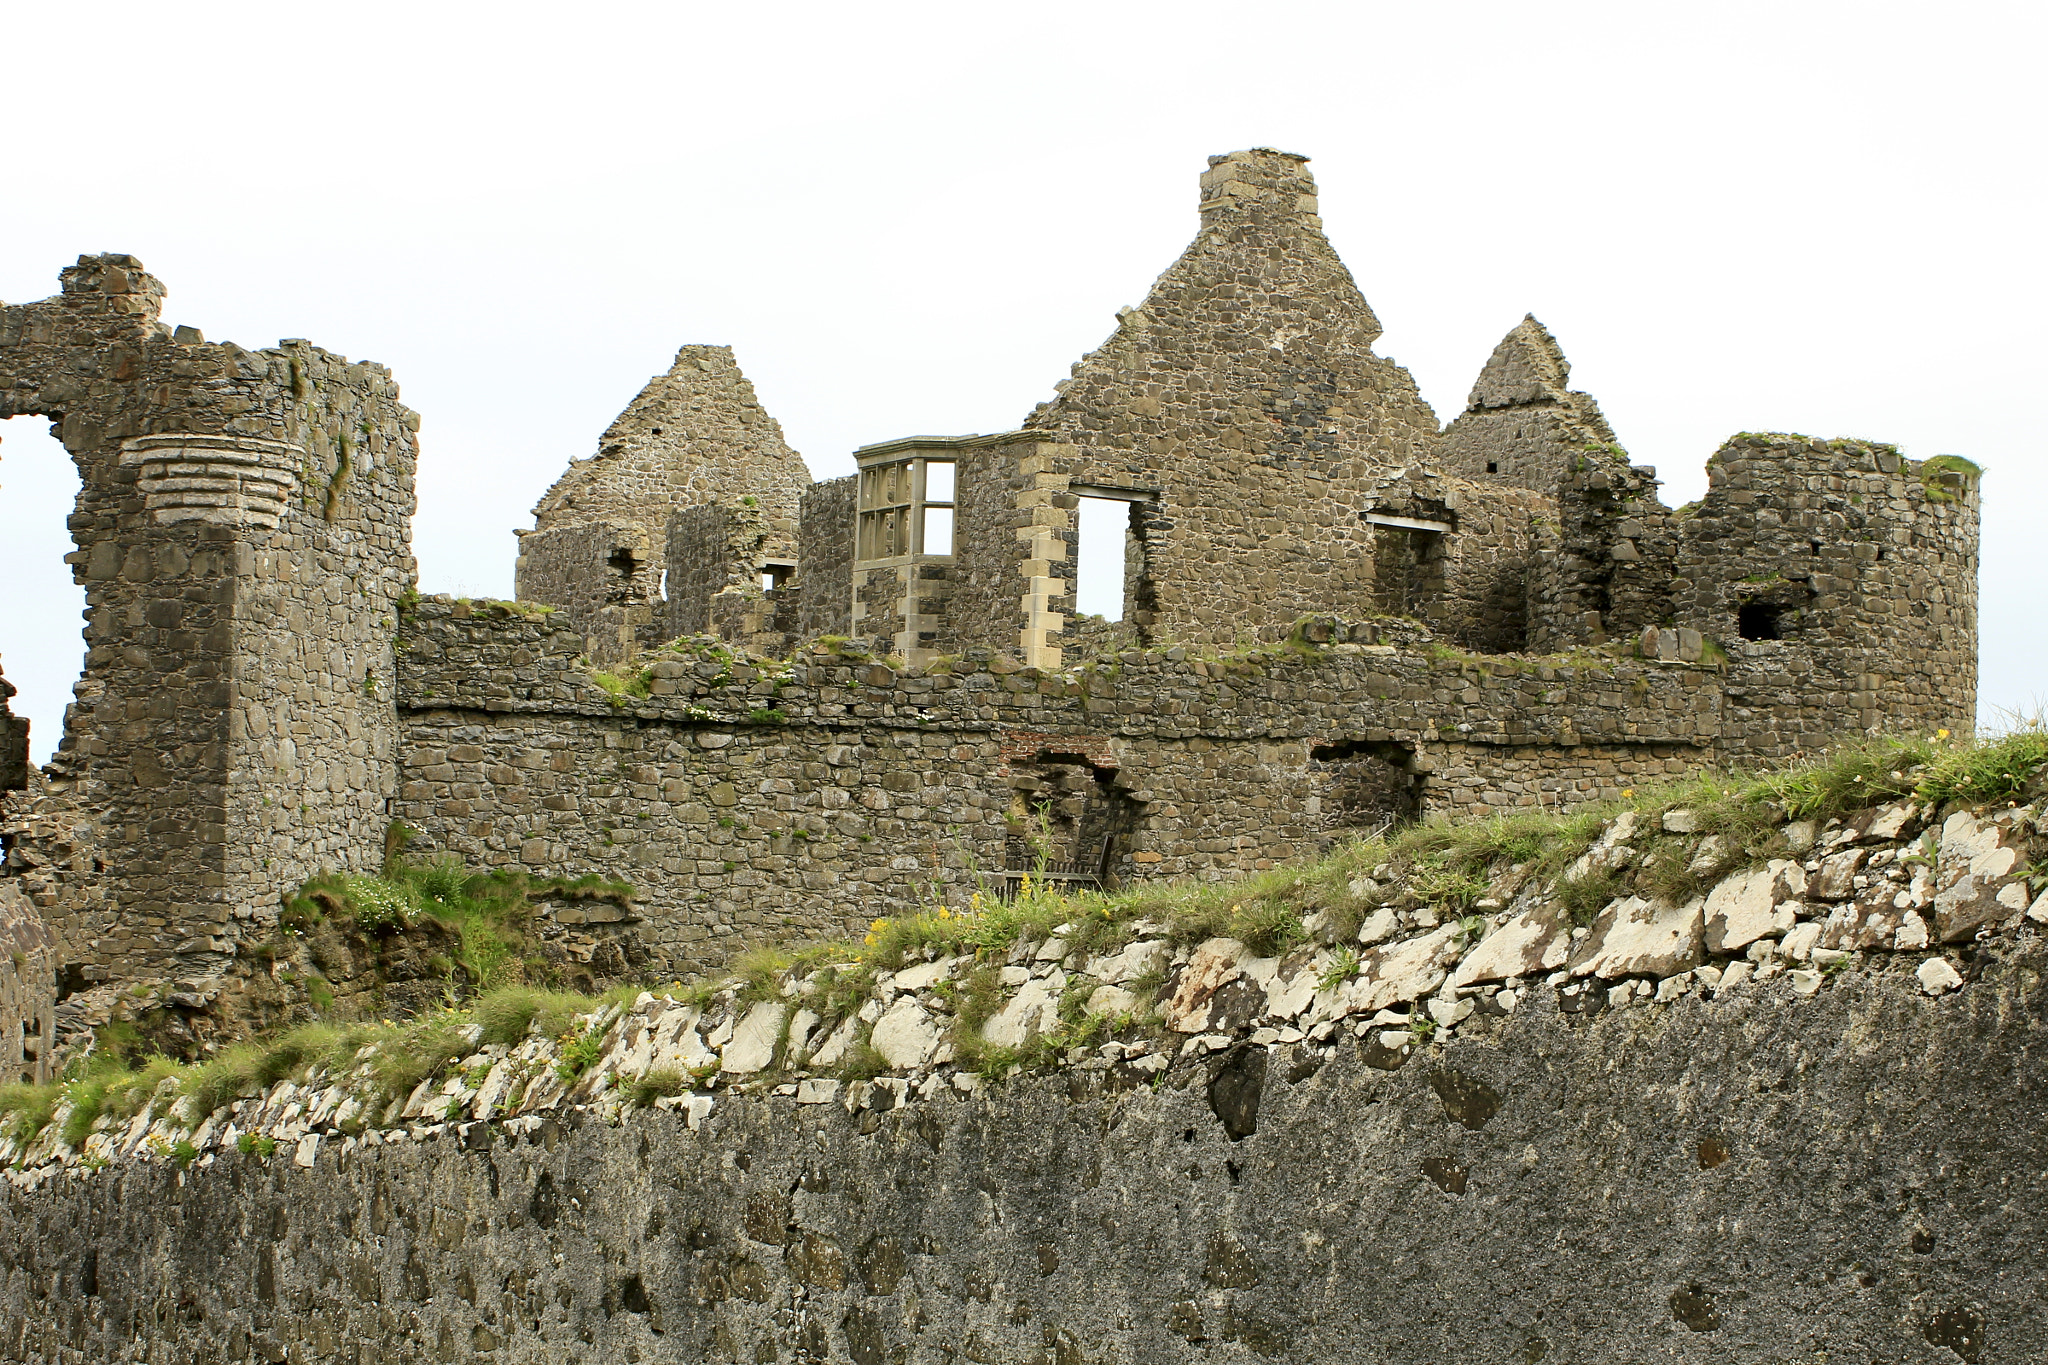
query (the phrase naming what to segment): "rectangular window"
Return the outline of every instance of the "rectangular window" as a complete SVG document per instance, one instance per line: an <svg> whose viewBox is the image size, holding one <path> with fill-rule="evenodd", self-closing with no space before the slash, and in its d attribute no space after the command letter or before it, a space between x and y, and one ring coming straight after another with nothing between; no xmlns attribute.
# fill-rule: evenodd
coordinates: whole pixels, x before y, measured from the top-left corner
<svg viewBox="0 0 2048 1365"><path fill-rule="evenodd" d="M1075 608L1077 612L1120 622L1126 615L1126 572L1130 522L1133 503L1084 495L1080 498L1077 525Z"/></svg>
<svg viewBox="0 0 2048 1365"><path fill-rule="evenodd" d="M855 553L857 562L873 562L915 554L950 555L954 552L954 503L956 468L952 460L914 458L862 470L859 477L859 505Z"/></svg>

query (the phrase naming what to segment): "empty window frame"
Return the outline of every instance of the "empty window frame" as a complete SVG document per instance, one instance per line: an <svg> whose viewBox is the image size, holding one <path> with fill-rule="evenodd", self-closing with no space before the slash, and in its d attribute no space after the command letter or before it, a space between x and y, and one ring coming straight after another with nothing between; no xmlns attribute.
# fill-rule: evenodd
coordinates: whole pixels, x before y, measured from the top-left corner
<svg viewBox="0 0 2048 1365"><path fill-rule="evenodd" d="M950 555L954 552L955 461L918 457L863 469L859 476L856 558L859 562L883 561L916 554Z"/></svg>

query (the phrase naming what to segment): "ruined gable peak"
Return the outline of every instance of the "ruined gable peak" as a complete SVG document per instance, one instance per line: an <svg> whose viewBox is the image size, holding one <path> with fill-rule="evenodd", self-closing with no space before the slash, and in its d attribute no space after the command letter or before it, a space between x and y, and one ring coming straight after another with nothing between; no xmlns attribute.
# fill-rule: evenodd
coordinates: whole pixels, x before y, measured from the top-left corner
<svg viewBox="0 0 2048 1365"><path fill-rule="evenodd" d="M1571 404L1568 387L1570 367L1553 335L1532 315L1526 315L1494 349L1472 389L1468 402L1470 409L1500 408L1540 403Z"/></svg>
<svg viewBox="0 0 2048 1365"><path fill-rule="evenodd" d="M1202 220L1206 228L1243 218L1315 218L1318 212L1317 189L1313 176L1306 168L1308 157L1269 148L1256 148L1208 157L1208 168L1200 179Z"/></svg>

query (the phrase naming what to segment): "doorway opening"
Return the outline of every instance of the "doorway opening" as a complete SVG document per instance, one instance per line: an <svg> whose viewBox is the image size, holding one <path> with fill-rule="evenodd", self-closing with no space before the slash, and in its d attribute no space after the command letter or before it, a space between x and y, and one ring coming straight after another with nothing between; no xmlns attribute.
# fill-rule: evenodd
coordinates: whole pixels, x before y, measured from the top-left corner
<svg viewBox="0 0 2048 1365"><path fill-rule="evenodd" d="M1310 748L1311 787L1319 798L1323 830L1333 836L1392 828L1412 823L1420 816L1422 777L1413 770L1415 752L1408 746L1391 742L1343 741Z"/></svg>
<svg viewBox="0 0 2048 1365"><path fill-rule="evenodd" d="M1013 896L1023 877L1080 888L1109 886L1139 821L1139 805L1117 785L1118 769L1100 766L1082 753L1041 752L1035 760L1013 765L1013 784L1017 794L1010 816L1010 830L998 892L1005 897Z"/></svg>
<svg viewBox="0 0 2048 1365"><path fill-rule="evenodd" d="M15 715L29 720L29 762L48 764L62 738L64 715L83 667L82 621L86 595L63 559L75 549L67 524L80 494L81 480L76 464L41 416L0 420L0 581L8 585L6 610L0 613L0 672L18 691L8 704Z"/></svg>

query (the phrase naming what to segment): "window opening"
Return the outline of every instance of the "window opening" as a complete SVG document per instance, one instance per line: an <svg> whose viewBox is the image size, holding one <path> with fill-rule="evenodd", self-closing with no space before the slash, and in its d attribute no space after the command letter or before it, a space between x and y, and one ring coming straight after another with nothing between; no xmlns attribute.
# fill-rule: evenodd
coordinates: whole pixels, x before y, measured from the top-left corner
<svg viewBox="0 0 2048 1365"><path fill-rule="evenodd" d="M1112 622L1124 620L1127 614L1127 574L1134 503L1083 495L1079 500L1077 527L1075 609L1078 613L1101 617Z"/></svg>
<svg viewBox="0 0 2048 1365"><path fill-rule="evenodd" d="M1435 563L1440 537L1438 532L1389 525L1374 525L1375 599L1380 611L1393 615L1416 616L1437 568Z"/></svg>
<svg viewBox="0 0 2048 1365"><path fill-rule="evenodd" d="M1498 471L1498 464L1494 461L1488 461L1486 464L1486 473L1495 475Z"/></svg>
<svg viewBox="0 0 2048 1365"><path fill-rule="evenodd" d="M0 612L0 670L18 692L7 704L16 717L29 721L29 762L40 765L50 761L62 737L64 713L83 666L82 619L86 596L63 557L77 548L67 530L68 517L75 511L81 485L77 465L40 415L0 420L0 581L8 585L5 610Z"/></svg>
<svg viewBox="0 0 2048 1365"><path fill-rule="evenodd" d="M884 465L870 466L860 471L858 489L859 508L855 552L858 562L870 562L917 554L946 555L954 554L955 462L920 457Z"/></svg>
<svg viewBox="0 0 2048 1365"><path fill-rule="evenodd" d="M786 587L795 571L795 565L781 562L767 562L762 567L762 586L765 591L779 591Z"/></svg>
<svg viewBox="0 0 2048 1365"><path fill-rule="evenodd" d="M1738 606L1738 628L1741 639L1753 641L1782 639L1782 607L1761 603L1748 603Z"/></svg>

